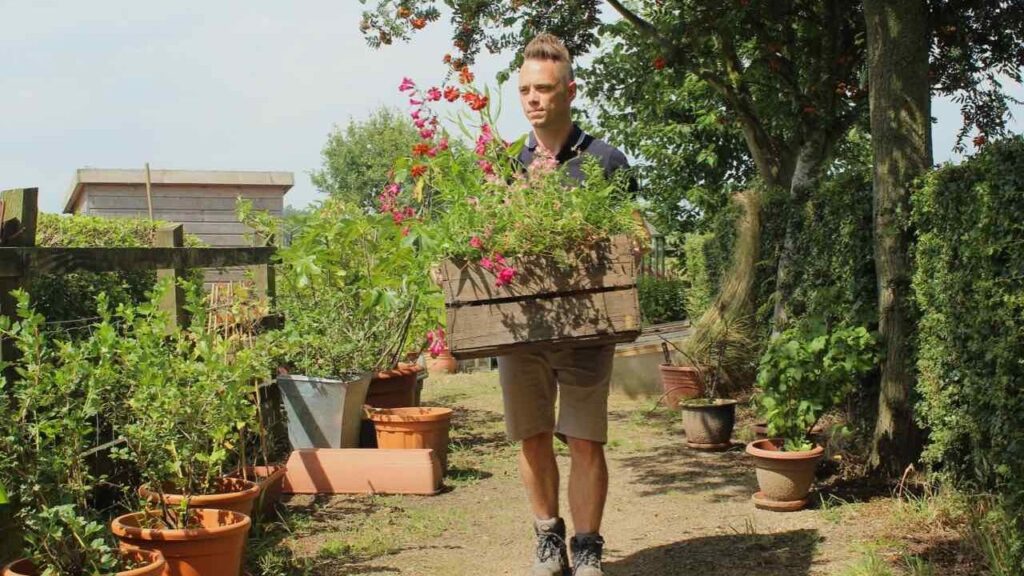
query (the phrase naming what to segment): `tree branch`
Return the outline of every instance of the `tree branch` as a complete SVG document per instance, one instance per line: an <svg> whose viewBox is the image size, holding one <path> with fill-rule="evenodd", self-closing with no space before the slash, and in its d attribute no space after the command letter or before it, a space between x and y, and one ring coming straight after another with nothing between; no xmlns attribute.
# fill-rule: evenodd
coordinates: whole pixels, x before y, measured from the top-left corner
<svg viewBox="0 0 1024 576"><path fill-rule="evenodd" d="M625 6L618 0L606 0L621 16L646 35L655 39L662 43L663 41L655 26Z"/></svg>

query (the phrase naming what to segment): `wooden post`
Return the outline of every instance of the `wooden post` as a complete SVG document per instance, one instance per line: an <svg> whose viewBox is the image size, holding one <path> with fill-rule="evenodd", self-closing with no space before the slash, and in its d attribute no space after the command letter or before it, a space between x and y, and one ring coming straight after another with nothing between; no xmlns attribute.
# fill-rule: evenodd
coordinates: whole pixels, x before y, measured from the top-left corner
<svg viewBox="0 0 1024 576"><path fill-rule="evenodd" d="M0 251L5 247L33 247L35 243L38 202L38 188L5 190L0 195L0 200L3 204L3 216L0 225ZM17 303L11 292L26 285L24 278L19 276L0 278L0 314L15 319L17 314ZM6 361L13 361L18 353L12 342L5 338L0 343L0 358ZM13 367L4 374L9 380L15 376Z"/></svg>
<svg viewBox="0 0 1024 576"><path fill-rule="evenodd" d="M171 319L179 326L185 326L188 320L186 311L184 307L185 301L184 289L180 286L178 280L184 276L184 269L158 269L156 278L160 281L166 278L171 278L173 285L163 296L160 302L160 306L171 314ZM184 244L184 233L182 224L172 224L161 228L157 230L154 242L155 247L165 247L182 248Z"/></svg>

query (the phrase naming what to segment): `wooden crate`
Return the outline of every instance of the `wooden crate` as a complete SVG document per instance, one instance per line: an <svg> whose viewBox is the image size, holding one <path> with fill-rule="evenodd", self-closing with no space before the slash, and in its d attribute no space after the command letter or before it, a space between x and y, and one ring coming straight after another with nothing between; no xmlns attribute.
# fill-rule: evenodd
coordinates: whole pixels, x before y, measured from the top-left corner
<svg viewBox="0 0 1024 576"><path fill-rule="evenodd" d="M560 346L593 346L634 341L640 334L640 317L636 283L638 261L628 236L612 238L576 255L569 266L547 257L521 257L508 262L519 271L510 285L496 287L496 274L474 263L450 260L440 266L436 272L446 299L448 345L451 352L458 360L501 355Z"/></svg>

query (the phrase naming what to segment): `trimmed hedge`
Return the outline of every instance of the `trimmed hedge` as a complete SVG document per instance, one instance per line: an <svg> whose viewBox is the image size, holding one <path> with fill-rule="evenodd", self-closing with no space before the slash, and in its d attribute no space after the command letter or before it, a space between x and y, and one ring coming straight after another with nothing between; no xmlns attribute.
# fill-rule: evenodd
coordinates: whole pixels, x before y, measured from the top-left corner
<svg viewBox="0 0 1024 576"><path fill-rule="evenodd" d="M95 297L104 291L114 306L123 302L141 302L147 300L146 293L153 288L156 277L155 272L147 271L134 272L78 273L39 277L33 280L28 289L34 308L49 321L64 321L95 316L96 308ZM41 247L151 247L157 229L167 222L122 218L106 218L83 215L64 216L55 214L40 213L38 218L36 244ZM186 246L198 246L202 244L195 236L186 235Z"/></svg>
<svg viewBox="0 0 1024 576"><path fill-rule="evenodd" d="M990 145L962 165L944 167L929 175L913 198L913 220L919 233L914 281L915 296L921 312L918 361L920 402L918 412L921 423L931 431L925 458L939 474L958 488L973 494L997 494L1006 506L1007 517L1015 519L1010 542L1017 563L1024 560L1024 380L1024 168L1024 138L1018 137Z"/></svg>
<svg viewBox="0 0 1024 576"><path fill-rule="evenodd" d="M684 282L678 278L649 275L643 275L637 281L638 295L642 318L645 324L657 324L683 320L688 316L685 304L686 294Z"/></svg>

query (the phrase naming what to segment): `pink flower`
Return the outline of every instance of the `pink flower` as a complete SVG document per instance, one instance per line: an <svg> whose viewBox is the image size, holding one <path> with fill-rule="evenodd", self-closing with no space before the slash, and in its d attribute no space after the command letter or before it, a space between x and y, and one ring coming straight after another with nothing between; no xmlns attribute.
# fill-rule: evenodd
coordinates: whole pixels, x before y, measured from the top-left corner
<svg viewBox="0 0 1024 576"><path fill-rule="evenodd" d="M488 257L484 257L480 259L479 264L482 267L487 270L491 270L495 267L493 263Z"/></svg>
<svg viewBox="0 0 1024 576"><path fill-rule="evenodd" d="M494 175L493 165L489 162L485 160L478 160L478 164L485 174L490 175Z"/></svg>
<svg viewBox="0 0 1024 576"><path fill-rule="evenodd" d="M422 129L426 126L427 122L426 120L421 118L417 118L414 123L415 124L417 128Z"/></svg>
<svg viewBox="0 0 1024 576"><path fill-rule="evenodd" d="M516 269L511 267L503 267L499 272L496 281L496 285L500 287L508 284L512 281L516 274Z"/></svg>
<svg viewBox="0 0 1024 576"><path fill-rule="evenodd" d="M418 120L420 119L421 109L417 109L410 113L410 115L414 120Z"/></svg>
<svg viewBox="0 0 1024 576"><path fill-rule="evenodd" d="M438 101L442 98L442 93L438 87L432 87L427 91L426 96L427 101Z"/></svg>
<svg viewBox="0 0 1024 576"><path fill-rule="evenodd" d="M495 262L503 266L507 263L504 257L499 253L495 253L493 256Z"/></svg>
<svg viewBox="0 0 1024 576"><path fill-rule="evenodd" d="M432 139L435 133L434 130L425 128L420 130L420 134L421 138L426 139Z"/></svg>
<svg viewBox="0 0 1024 576"><path fill-rule="evenodd" d="M490 126L484 123L481 127L481 133L476 142L475 151L477 155L483 156L486 152L486 147L494 139Z"/></svg>
<svg viewBox="0 0 1024 576"><path fill-rule="evenodd" d="M415 84L409 77L404 77L401 84L400 83L399 90L402 92L410 91L415 89Z"/></svg>
<svg viewBox="0 0 1024 576"><path fill-rule="evenodd" d="M480 238L475 236L470 239L469 243L472 248L479 250L483 249L483 244Z"/></svg>
<svg viewBox="0 0 1024 576"><path fill-rule="evenodd" d="M448 149L449 148L449 144L447 138L442 138L439 143L437 147L438 152L439 151L444 151Z"/></svg>
<svg viewBox="0 0 1024 576"><path fill-rule="evenodd" d="M417 106L421 106L424 102L421 100L413 98L410 98L409 101L410 105Z"/></svg>
<svg viewBox="0 0 1024 576"><path fill-rule="evenodd" d="M435 330L428 331L426 336L429 347L429 352L431 356L435 357L443 353L447 349L447 345L443 328L438 328Z"/></svg>

